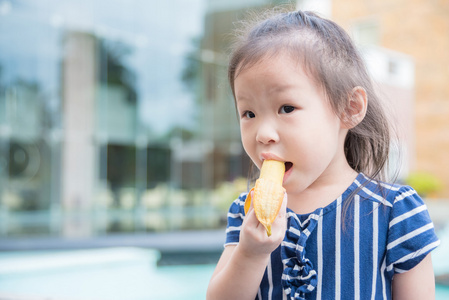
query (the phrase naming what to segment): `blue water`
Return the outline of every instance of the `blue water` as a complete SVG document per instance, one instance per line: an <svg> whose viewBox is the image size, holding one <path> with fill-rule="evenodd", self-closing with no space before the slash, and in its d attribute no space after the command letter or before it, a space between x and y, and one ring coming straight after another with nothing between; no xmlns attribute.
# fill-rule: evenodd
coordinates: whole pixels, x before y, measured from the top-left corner
<svg viewBox="0 0 449 300"><path fill-rule="evenodd" d="M449 274L449 225L447 225L438 231L437 234L441 242L437 249L432 252L432 260L434 268L435 275ZM436 288L436 300L445 300L449 299L449 286L437 285Z"/></svg>
<svg viewBox="0 0 449 300"><path fill-rule="evenodd" d="M156 267L157 253L151 250L122 248L120 249L73 251L63 253L56 253L34 254L31 260L28 254L16 255L0 254L0 300L2 295L15 295L25 297L29 296L56 299L72 299L95 300L105 299L116 300L141 300L155 299L159 300L180 299L205 299L207 286L215 266L211 265L168 266ZM57 267L58 262L62 262L63 266Z"/></svg>
<svg viewBox="0 0 449 300"><path fill-rule="evenodd" d="M436 285L436 295L435 299L438 300L445 300L449 299L449 286Z"/></svg>
<svg viewBox="0 0 449 300"><path fill-rule="evenodd" d="M157 251L135 248L112 248L92 250L73 250L65 252L34 252L0 253L0 300L4 296L31 297L30 299L45 299L122 300L170 300L175 299L192 300L205 299L207 286L214 269L215 265L156 266L160 255ZM436 274L441 274L449 271L448 253L449 247L449 241L442 238L442 244L433 254L433 260ZM436 300L449 299L449 286L436 285Z"/></svg>

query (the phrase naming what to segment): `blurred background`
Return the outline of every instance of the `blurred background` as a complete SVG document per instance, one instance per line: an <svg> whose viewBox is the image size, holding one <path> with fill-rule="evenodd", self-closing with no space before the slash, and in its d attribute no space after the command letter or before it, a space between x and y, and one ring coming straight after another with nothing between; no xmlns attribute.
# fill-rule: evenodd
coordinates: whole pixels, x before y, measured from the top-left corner
<svg viewBox="0 0 449 300"><path fill-rule="evenodd" d="M392 165L399 168L398 181L414 186L425 199L443 243L436 254L438 283L445 284L449 266L444 266L446 243L444 238L449 211L449 3L445 0L391 0L369 1L346 0L250 1L222 0L174 0L166 1L122 0L0 0L0 299L174 299L179 297L169 283L174 276L185 283L179 292L183 299L202 299L224 241L227 209L240 192L246 191L250 162L242 148L233 100L227 81L226 66L234 23L244 17L246 12L282 4L318 12L342 25L356 41L378 86L394 117L399 139L398 148L391 152ZM440 295L447 289L439 284Z"/></svg>

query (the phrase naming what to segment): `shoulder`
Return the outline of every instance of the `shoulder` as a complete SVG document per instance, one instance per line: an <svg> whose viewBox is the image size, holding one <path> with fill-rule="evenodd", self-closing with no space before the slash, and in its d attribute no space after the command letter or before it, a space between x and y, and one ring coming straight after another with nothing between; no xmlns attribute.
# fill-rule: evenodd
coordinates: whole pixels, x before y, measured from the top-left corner
<svg viewBox="0 0 449 300"><path fill-rule="evenodd" d="M239 214L244 213L244 204L248 194L246 191L245 193L241 193L238 198L234 200L231 204L229 209L228 216L229 218L229 214Z"/></svg>
<svg viewBox="0 0 449 300"><path fill-rule="evenodd" d="M233 201L230 206L227 214L228 228L229 230L229 227L239 227L243 221L245 214L244 209L244 205L247 194L248 193L241 193L238 198Z"/></svg>
<svg viewBox="0 0 449 300"><path fill-rule="evenodd" d="M362 199L367 199L384 205L390 208L404 206L408 208L408 209L414 206L420 206L424 205L424 202L415 190L410 186L398 184L393 184L375 180L362 174L357 179L357 184L360 188L359 194Z"/></svg>
<svg viewBox="0 0 449 300"><path fill-rule="evenodd" d="M412 187L403 185L395 185L388 194L386 198L387 202L391 205L388 216L387 231L387 243L386 268L387 272L402 273L411 269L417 265L434 249L438 246L440 242L435 232L434 226L424 201Z"/></svg>
<svg viewBox="0 0 449 300"><path fill-rule="evenodd" d="M239 241L239 237L240 231L243 221L245 215L244 212L244 203L246 199L248 193L241 193L239 197L232 202L228 211L227 215L227 219L226 238L225 246L233 244L237 244Z"/></svg>

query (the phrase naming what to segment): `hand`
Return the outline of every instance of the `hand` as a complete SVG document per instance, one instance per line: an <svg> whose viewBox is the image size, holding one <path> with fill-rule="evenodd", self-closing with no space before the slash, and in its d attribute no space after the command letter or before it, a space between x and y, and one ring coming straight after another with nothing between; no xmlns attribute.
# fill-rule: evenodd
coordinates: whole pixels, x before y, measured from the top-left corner
<svg viewBox="0 0 449 300"><path fill-rule="evenodd" d="M257 219L252 204L245 217L240 232L240 242L236 245L228 245L221 256L210 282L207 293L207 299L255 299L271 253L279 246L285 235L287 224L287 216L286 212L287 202L287 195L285 194L279 213L272 225L272 235L268 238L265 228Z"/></svg>
<svg viewBox="0 0 449 300"><path fill-rule="evenodd" d="M272 225L272 235L268 237L264 226L257 220L252 202L249 210L243 222L240 234L239 248L245 256L250 257L268 256L278 247L284 238L287 226L287 216L286 209L288 200L287 199L287 195L285 192L283 201L279 212L275 220Z"/></svg>

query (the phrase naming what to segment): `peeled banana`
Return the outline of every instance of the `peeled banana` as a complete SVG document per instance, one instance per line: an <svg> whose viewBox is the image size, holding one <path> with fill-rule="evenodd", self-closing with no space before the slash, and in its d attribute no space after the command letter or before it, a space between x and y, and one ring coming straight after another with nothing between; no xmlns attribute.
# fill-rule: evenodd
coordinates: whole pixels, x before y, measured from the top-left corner
<svg viewBox="0 0 449 300"><path fill-rule="evenodd" d="M279 212L284 196L285 190L282 186L283 179L285 171L285 166L283 162L272 160L264 160L260 172L260 177L256 181L255 187L252 188L245 202L245 215L248 211L252 201L256 216L259 221L265 228L268 236L271 236L271 226ZM253 191L253 201L251 198L251 191Z"/></svg>

